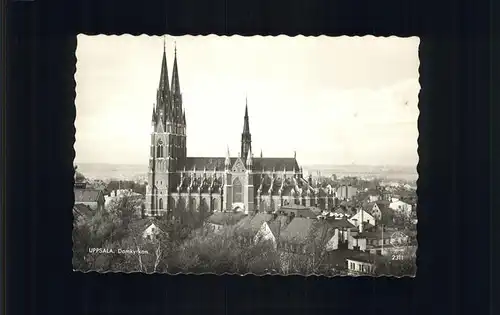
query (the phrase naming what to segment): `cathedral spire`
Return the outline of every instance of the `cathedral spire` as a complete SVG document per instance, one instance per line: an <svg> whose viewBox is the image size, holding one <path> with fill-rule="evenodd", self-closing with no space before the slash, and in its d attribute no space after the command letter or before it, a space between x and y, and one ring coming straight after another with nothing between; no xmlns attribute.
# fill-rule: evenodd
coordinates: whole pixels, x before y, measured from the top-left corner
<svg viewBox="0 0 500 315"><path fill-rule="evenodd" d="M166 55L165 40L165 35L163 39L164 48L163 53L161 70L159 86L158 90L164 93L169 91L169 84L168 71Z"/></svg>
<svg viewBox="0 0 500 315"><path fill-rule="evenodd" d="M174 63L173 67L172 80L171 91L176 95L180 95L180 87L178 70L177 59L177 53L176 44L173 45L175 45L174 52Z"/></svg>
<svg viewBox="0 0 500 315"><path fill-rule="evenodd" d="M177 55L177 51L175 41L174 44L175 45L174 52L174 60L172 76L171 90L172 108L174 121L177 123L182 123L183 118L182 115L182 96L180 88L179 72L178 68Z"/></svg>
<svg viewBox="0 0 500 315"><path fill-rule="evenodd" d="M247 159L248 152L251 151L251 136L249 128L248 104L247 99L247 98L246 98L244 122L243 131L241 141L241 150L240 155L243 160Z"/></svg>
<svg viewBox="0 0 500 315"><path fill-rule="evenodd" d="M247 98L246 97L245 112L244 121L243 134L248 133L246 134L250 134L249 127L248 106Z"/></svg>

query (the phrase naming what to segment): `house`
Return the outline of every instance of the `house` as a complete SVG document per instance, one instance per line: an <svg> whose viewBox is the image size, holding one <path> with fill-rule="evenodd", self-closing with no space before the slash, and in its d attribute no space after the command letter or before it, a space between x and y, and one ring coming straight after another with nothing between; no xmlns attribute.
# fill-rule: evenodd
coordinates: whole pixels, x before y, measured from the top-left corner
<svg viewBox="0 0 500 315"><path fill-rule="evenodd" d="M352 233L348 248L351 249L358 250L380 256L386 256L390 257L394 254L399 253L403 251L407 253L416 253L416 240L409 235L415 235L410 231L405 231L401 234L397 233L398 230L390 228L375 228L371 230L358 233ZM395 245L396 238L403 238Z"/></svg>
<svg viewBox="0 0 500 315"><path fill-rule="evenodd" d="M352 276L359 276L372 274L376 271L379 264L386 262L386 260L382 257L371 254L370 253L356 252L350 258L346 258L348 269L348 274Z"/></svg>
<svg viewBox="0 0 500 315"><path fill-rule="evenodd" d="M280 216L275 216L272 220L264 222L254 238L255 243L263 241L267 241L271 242L272 246L276 249L280 238L281 231L284 230L291 220L291 217L282 215L278 215Z"/></svg>
<svg viewBox="0 0 500 315"><path fill-rule="evenodd" d="M355 187L350 185L345 185L338 187L336 190L336 197L340 199L341 200L350 200L355 196L357 195L358 191L359 190Z"/></svg>
<svg viewBox="0 0 500 315"><path fill-rule="evenodd" d="M328 242L327 247L327 251L336 250L340 248L348 248L348 241L351 229L352 230L356 231L356 226L350 223L345 217L341 219L327 218L325 221L329 228L335 231L334 236Z"/></svg>
<svg viewBox="0 0 500 315"><path fill-rule="evenodd" d="M81 188L75 187L74 189L75 205L82 204L88 206L93 212L105 209L104 208L105 200L104 195L102 190L95 189Z"/></svg>
<svg viewBox="0 0 500 315"><path fill-rule="evenodd" d="M144 230L142 234L142 237L149 240L155 240L157 237L162 231L155 223L150 223Z"/></svg>
<svg viewBox="0 0 500 315"><path fill-rule="evenodd" d="M163 232L159 225L156 221L149 218L141 219L133 221L129 225L129 230L130 230L137 235L140 235L143 239L151 241L157 240L158 236Z"/></svg>
<svg viewBox="0 0 500 315"><path fill-rule="evenodd" d="M370 213L376 221L378 225L379 224L389 225L392 224L394 216L393 210L389 208L390 202L383 200L378 201L366 204L365 207L366 211Z"/></svg>
<svg viewBox="0 0 500 315"><path fill-rule="evenodd" d="M206 226L215 232L219 232L223 230L226 226L232 226L236 224L246 217L247 215L242 212L217 212L209 216L206 220Z"/></svg>
<svg viewBox="0 0 500 315"><path fill-rule="evenodd" d="M394 201L389 204L389 208L403 215L410 216L412 211L412 206L409 204L405 202L398 199Z"/></svg>
<svg viewBox="0 0 500 315"><path fill-rule="evenodd" d="M355 226L359 226L360 223L363 222L369 223L370 225L375 226L376 222L376 218L373 216L368 212L362 209L359 209L355 215L348 219L349 222Z"/></svg>
<svg viewBox="0 0 500 315"><path fill-rule="evenodd" d="M384 229L378 229L373 231L365 231L354 235L352 245L350 248L356 248L358 245L358 249L362 251L368 251L373 254L384 255L388 255L389 251L388 247L390 246L391 237L392 233L387 230L384 234ZM383 249L385 245L385 250Z"/></svg>
<svg viewBox="0 0 500 315"><path fill-rule="evenodd" d="M259 231L261 231L262 227L264 223L272 221L277 218L277 214L265 213L259 212L252 215L247 216L238 222L235 226L235 232L240 242L247 243L251 243L256 241L257 239L256 237Z"/></svg>

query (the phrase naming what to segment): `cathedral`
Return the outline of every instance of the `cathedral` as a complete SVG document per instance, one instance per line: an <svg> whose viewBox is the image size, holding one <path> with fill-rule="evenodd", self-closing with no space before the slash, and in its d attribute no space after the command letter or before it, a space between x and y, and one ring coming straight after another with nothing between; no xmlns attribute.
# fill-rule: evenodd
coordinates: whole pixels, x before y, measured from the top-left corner
<svg viewBox="0 0 500 315"><path fill-rule="evenodd" d="M290 205L317 206L328 210L333 204L333 194L331 188L318 189L313 187L310 176L306 181L294 153L292 157L263 157L262 152L258 158L252 152L252 143L248 110L248 104L245 105L241 138L241 149L237 157L231 156L228 149L222 157L187 157L186 117L184 112L177 59L177 51L175 47L171 84L169 80L166 53L164 48L161 66L161 73L151 120L151 141L145 205L145 216L159 216L166 215L174 220L178 220L184 212L194 212L240 211L244 213L278 211L280 207Z"/></svg>

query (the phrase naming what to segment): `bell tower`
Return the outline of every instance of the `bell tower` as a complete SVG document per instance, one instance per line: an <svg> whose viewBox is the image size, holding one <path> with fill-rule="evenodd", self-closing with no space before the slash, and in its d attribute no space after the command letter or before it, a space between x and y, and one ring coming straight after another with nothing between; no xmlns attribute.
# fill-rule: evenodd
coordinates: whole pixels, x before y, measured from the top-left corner
<svg viewBox="0 0 500 315"><path fill-rule="evenodd" d="M146 189L145 216L161 216L170 212L170 193L179 179L176 171L184 165L186 153L186 130L185 115L182 105L182 97L180 90L177 60L177 55L175 51L174 67L172 78L172 84L170 87L169 80L166 53L164 42L164 47L159 84L156 95L156 103L153 107L151 123L151 133L150 152L148 172L148 185Z"/></svg>

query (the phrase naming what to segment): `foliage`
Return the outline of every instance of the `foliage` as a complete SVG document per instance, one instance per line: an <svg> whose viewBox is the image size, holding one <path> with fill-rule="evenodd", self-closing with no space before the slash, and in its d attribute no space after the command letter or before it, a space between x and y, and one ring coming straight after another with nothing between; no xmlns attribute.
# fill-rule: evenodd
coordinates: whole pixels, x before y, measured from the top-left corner
<svg viewBox="0 0 500 315"><path fill-rule="evenodd" d="M204 273L206 272L247 274L245 273L264 274L270 272L277 272L279 268L279 257L270 244L266 242L260 242L256 244L251 242L243 243L239 241L234 229L230 227L226 227L222 233L215 233L206 229L200 229L193 233L192 237L180 246L175 257L175 271L186 272Z"/></svg>
<svg viewBox="0 0 500 315"><path fill-rule="evenodd" d="M298 246L298 249L294 252L282 252L280 258L283 266L282 271L285 273L295 273L307 275L312 274L317 274L322 273L323 263L327 253L327 248L326 246L329 240L333 235L327 225L322 222L316 222L309 231L307 237L303 243L305 247L305 254L302 246Z"/></svg>
<svg viewBox="0 0 500 315"><path fill-rule="evenodd" d="M73 263L75 267L80 270L95 270L101 267L105 269L110 265L115 257L109 254L104 254L90 253L88 249L97 248L103 248L112 249L121 248L121 242L131 234L129 230L130 225L134 220L138 219L135 202L127 197L123 197L116 200L111 203L107 210L101 210L96 212L92 217L75 221L73 232Z"/></svg>

